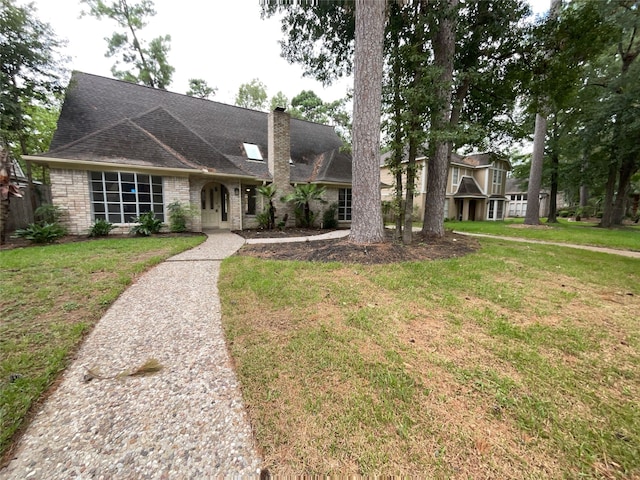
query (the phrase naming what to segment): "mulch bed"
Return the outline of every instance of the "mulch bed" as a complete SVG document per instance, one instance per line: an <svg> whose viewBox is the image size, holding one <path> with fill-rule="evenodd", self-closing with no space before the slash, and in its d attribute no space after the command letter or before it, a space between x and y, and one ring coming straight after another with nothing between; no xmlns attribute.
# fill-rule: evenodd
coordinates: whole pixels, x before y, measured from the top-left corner
<svg viewBox="0 0 640 480"><path fill-rule="evenodd" d="M404 245L393 240L393 232L386 231L387 239L384 243L365 245L357 245L351 242L348 237L338 239L288 243L244 245L236 255L259 257L264 259L371 264L383 264L412 261L433 260L460 257L476 251L479 247L477 240L471 237L454 234L448 231L442 239L426 237L414 232L412 245ZM281 232L258 230L249 230L237 233L246 238L278 238L316 235L327 231L321 230L287 229Z"/></svg>

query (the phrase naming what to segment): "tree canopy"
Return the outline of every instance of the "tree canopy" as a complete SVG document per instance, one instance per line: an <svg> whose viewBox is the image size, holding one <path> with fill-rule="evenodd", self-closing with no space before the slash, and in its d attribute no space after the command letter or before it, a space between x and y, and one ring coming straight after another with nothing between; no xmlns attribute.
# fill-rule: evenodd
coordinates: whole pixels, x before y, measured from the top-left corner
<svg viewBox="0 0 640 480"><path fill-rule="evenodd" d="M98 19L107 18L115 21L121 29L113 33L111 37L106 39L108 46L106 56L118 58L112 68L112 73L116 78L131 82L145 85L153 88L166 89L170 84L175 69L168 62L168 55L171 39L170 35L159 36L151 40L148 44L139 37L141 30L148 24L148 18L156 14L153 2L149 0L142 0L138 3L133 3L129 0L114 0L109 3L102 0L80 0L90 8L82 15L90 15Z"/></svg>

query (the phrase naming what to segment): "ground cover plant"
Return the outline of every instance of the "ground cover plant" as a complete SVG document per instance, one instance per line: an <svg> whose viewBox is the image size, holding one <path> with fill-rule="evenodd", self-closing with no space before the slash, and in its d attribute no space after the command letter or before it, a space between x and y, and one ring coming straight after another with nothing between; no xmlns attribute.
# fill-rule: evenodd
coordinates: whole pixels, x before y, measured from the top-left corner
<svg viewBox="0 0 640 480"><path fill-rule="evenodd" d="M262 259L240 254L223 261L220 282L224 326L258 444L272 473L321 475L340 474L394 474L441 478L635 478L640 476L640 410L637 400L640 394L640 260L561 247L521 244L481 238L479 251L455 258L386 264L304 262Z"/></svg>
<svg viewBox="0 0 640 480"><path fill-rule="evenodd" d="M0 355L0 454L7 454L14 433L21 428L32 406L55 380L85 336L113 302L135 277L167 257L193 247L204 240L205 236L165 236L160 237L111 238L38 247L20 248L0 251Z"/></svg>
<svg viewBox="0 0 640 480"><path fill-rule="evenodd" d="M468 222L451 221L446 223L447 228L456 231L504 236L513 236L545 241L597 246L640 251L640 225L632 224L617 228L600 228L596 222L583 221L579 222L563 219L559 219L558 223L547 224L543 218L540 226L523 226L523 219L508 219L500 222L490 221Z"/></svg>

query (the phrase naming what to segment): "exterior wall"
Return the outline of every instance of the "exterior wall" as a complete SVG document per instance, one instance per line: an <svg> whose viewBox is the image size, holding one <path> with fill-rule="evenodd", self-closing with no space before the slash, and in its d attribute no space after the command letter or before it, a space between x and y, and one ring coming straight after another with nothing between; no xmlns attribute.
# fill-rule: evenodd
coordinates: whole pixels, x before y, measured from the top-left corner
<svg viewBox="0 0 640 480"><path fill-rule="evenodd" d="M278 216L282 219L288 213L288 220L287 225L292 225L295 220L293 208L289 205L280 201L280 198L294 191L290 181L290 161L291 157L290 152L290 115L283 111L277 109L269 113L268 120L268 167L273 179L273 184L278 188L278 193L273 201Z"/></svg>
<svg viewBox="0 0 640 480"><path fill-rule="evenodd" d="M54 205L59 206L65 213L61 222L67 227L69 233L73 235L86 235L92 223L91 218L91 207L90 202L88 172L84 170L58 169L51 168L50 173L52 201Z"/></svg>

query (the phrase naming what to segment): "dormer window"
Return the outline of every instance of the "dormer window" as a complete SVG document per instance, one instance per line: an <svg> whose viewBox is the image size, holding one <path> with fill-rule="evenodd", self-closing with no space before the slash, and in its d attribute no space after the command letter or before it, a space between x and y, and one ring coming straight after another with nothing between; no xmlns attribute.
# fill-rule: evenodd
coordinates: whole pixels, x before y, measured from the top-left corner
<svg viewBox="0 0 640 480"><path fill-rule="evenodd" d="M263 159L259 148L257 145L249 143L243 143L243 144L247 157L252 160L257 160L262 161Z"/></svg>

